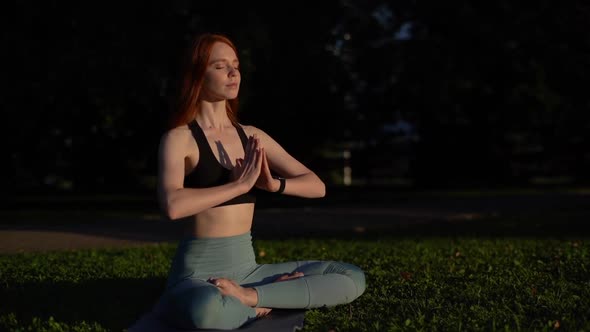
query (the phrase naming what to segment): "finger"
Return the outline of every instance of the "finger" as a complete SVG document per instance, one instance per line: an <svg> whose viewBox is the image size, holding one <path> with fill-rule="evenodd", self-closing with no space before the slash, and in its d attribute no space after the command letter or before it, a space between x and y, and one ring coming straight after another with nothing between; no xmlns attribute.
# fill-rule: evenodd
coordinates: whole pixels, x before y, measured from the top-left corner
<svg viewBox="0 0 590 332"><path fill-rule="evenodd" d="M246 162L252 162L253 159L256 152L256 138L255 140L254 136L251 136L250 141L250 143L245 151L246 153L246 157L245 155Z"/></svg>
<svg viewBox="0 0 590 332"><path fill-rule="evenodd" d="M266 152L265 154L263 149L262 160L262 167L264 168L268 166L266 156Z"/></svg>
<svg viewBox="0 0 590 332"><path fill-rule="evenodd" d="M256 135L255 137L259 148L262 148L263 147L263 143L261 139Z"/></svg>
<svg viewBox="0 0 590 332"><path fill-rule="evenodd" d="M253 142L251 148L251 153L252 155L256 154L256 152L258 148L258 140L255 135L254 137L253 135Z"/></svg>
<svg viewBox="0 0 590 332"><path fill-rule="evenodd" d="M266 177L270 178L272 177L269 164L268 162L267 155L263 147L263 158L262 169Z"/></svg>
<svg viewBox="0 0 590 332"><path fill-rule="evenodd" d="M260 149L256 149L253 154L253 157L251 161L247 166L246 168L248 172L251 172L254 177L258 178L261 172L261 166L262 160L261 151Z"/></svg>
<svg viewBox="0 0 590 332"><path fill-rule="evenodd" d="M256 166L256 168L260 171L262 164L263 157L264 153L264 149L262 148L258 148L257 153L256 155L257 159L255 162Z"/></svg>
<svg viewBox="0 0 590 332"><path fill-rule="evenodd" d="M249 136L248 139L246 146L244 150L245 154L245 157L243 157L247 160L251 152L251 148L253 143L253 136Z"/></svg>

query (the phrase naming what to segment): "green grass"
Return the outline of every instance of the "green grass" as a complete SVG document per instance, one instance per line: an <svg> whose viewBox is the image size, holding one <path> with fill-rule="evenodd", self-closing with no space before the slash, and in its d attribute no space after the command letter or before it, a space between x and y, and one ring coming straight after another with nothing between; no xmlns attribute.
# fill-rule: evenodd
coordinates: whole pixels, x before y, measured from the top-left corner
<svg viewBox="0 0 590 332"><path fill-rule="evenodd" d="M311 258L347 261L358 265L366 271L367 291L350 305L311 310L306 313L305 331L467 331L481 330L536 331L590 331L590 242L588 238L476 237L463 236L427 237L364 237L360 233L357 238L323 239L318 238L275 240L258 240L254 243L259 263ZM147 311L162 291L169 265L175 248L175 244L160 244L127 249L80 250L72 252L26 253L0 256L0 330L15 331L122 331Z"/></svg>

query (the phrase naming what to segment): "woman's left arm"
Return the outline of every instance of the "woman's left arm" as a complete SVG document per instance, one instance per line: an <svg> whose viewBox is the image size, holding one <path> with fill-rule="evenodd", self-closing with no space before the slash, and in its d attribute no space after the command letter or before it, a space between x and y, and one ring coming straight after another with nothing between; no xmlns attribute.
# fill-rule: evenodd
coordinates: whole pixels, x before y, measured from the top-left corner
<svg viewBox="0 0 590 332"><path fill-rule="evenodd" d="M264 150L269 170L286 179L283 194L308 198L317 198L325 196L326 191L324 182L310 169L286 151L280 144L264 131L253 126L243 126L248 136L253 135L258 137ZM280 181L277 179L267 179L274 182L273 188L278 188ZM270 173L265 173L262 169L260 177L270 176Z"/></svg>

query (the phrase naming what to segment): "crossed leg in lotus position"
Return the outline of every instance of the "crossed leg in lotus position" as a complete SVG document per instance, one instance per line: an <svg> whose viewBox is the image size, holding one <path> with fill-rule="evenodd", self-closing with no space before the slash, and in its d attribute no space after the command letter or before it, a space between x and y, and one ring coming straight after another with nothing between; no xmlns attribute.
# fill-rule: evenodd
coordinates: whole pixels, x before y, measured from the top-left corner
<svg viewBox="0 0 590 332"><path fill-rule="evenodd" d="M257 292L255 289L241 286L231 279L223 278L210 278L208 281L217 287L223 295L236 297L245 305L255 308L257 317L261 317L265 316L271 312L272 308L262 308L256 307L258 300ZM284 274L277 278L274 282L279 282L299 278L305 275L301 272L294 272L290 274Z"/></svg>

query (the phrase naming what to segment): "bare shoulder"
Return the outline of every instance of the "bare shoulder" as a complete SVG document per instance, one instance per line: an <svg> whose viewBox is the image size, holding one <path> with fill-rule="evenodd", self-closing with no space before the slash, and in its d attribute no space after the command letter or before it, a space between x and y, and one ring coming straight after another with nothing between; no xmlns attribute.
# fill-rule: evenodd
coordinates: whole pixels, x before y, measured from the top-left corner
<svg viewBox="0 0 590 332"><path fill-rule="evenodd" d="M255 134L257 134L257 136L262 136L262 137L266 136L268 137L269 136L266 132L259 128L255 126L251 125L240 124L241 126L244 130L247 136L251 136Z"/></svg>
<svg viewBox="0 0 590 332"><path fill-rule="evenodd" d="M170 148L178 149L182 149L186 148L190 146L192 141L192 133L190 129L186 126L181 126L168 130L161 135L160 141L160 145L162 149L172 149Z"/></svg>
<svg viewBox="0 0 590 332"><path fill-rule="evenodd" d="M165 131L162 135L161 140L163 141L167 141L171 140L175 142L177 142L185 140L185 141L189 139L192 135L191 130L187 127L189 126L183 125L185 126L181 126Z"/></svg>
<svg viewBox="0 0 590 332"><path fill-rule="evenodd" d="M283 148L277 140L269 134L263 130L255 126L251 125L241 125L244 129L245 132L248 137L255 135L260 139L264 146L267 152L284 152Z"/></svg>

